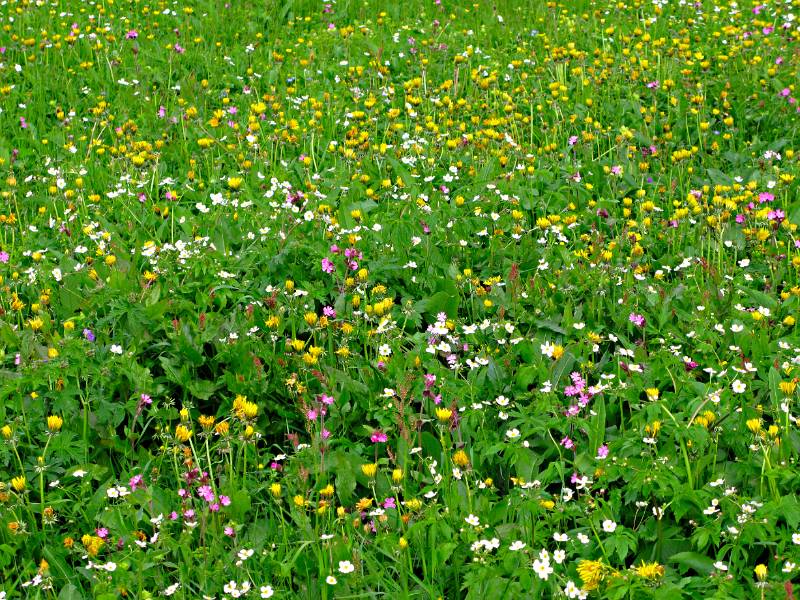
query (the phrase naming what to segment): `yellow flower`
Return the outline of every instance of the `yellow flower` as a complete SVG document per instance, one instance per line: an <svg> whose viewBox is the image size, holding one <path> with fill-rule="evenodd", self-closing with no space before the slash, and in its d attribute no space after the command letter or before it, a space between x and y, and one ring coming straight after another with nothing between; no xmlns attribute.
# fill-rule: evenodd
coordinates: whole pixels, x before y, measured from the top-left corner
<svg viewBox="0 0 800 600"><path fill-rule="evenodd" d="M49 431L54 433L59 431L62 427L63 423L63 419L60 417L55 415L47 416L47 427Z"/></svg>
<svg viewBox="0 0 800 600"><path fill-rule="evenodd" d="M228 177L227 184L230 189L235 191L239 189L243 182L243 178L239 177Z"/></svg>
<svg viewBox="0 0 800 600"><path fill-rule="evenodd" d="M280 497L282 492L282 488L281 484L277 483L274 483L270 485L270 491L273 496L273 497L278 498Z"/></svg>
<svg viewBox="0 0 800 600"><path fill-rule="evenodd" d="M458 450L453 456L453 462L458 466L465 469L469 464L469 457L464 450Z"/></svg>
<svg viewBox="0 0 800 600"><path fill-rule="evenodd" d="M392 471L392 480L395 484L399 484L402 480L404 476L404 473L402 469L397 468Z"/></svg>
<svg viewBox="0 0 800 600"><path fill-rule="evenodd" d="M578 563L577 570L578 574L582 582L582 588L587 591L592 591L598 588L603 578L603 564L599 561L582 560Z"/></svg>
<svg viewBox="0 0 800 600"><path fill-rule="evenodd" d="M406 501L405 505L408 509L412 511L419 510L422 506L422 501L416 498L413 498Z"/></svg>
<svg viewBox="0 0 800 600"><path fill-rule="evenodd" d="M645 579L651 580L655 580L663 577L665 570L663 566L656 562L650 563L646 563L642 561L641 565L635 568L636 574Z"/></svg>
<svg viewBox="0 0 800 600"><path fill-rule="evenodd" d="M759 564L754 568L754 572L759 581L762 581L766 579L768 571L767 566L763 564Z"/></svg>
<svg viewBox="0 0 800 600"><path fill-rule="evenodd" d="M334 492L334 486L330 484L329 484L323 488L319 492L321 496L330 498L329 497L333 496Z"/></svg>
<svg viewBox="0 0 800 600"><path fill-rule="evenodd" d="M647 395L648 400L653 401L654 401L658 400L660 393L658 389L659 388L648 388L645 390Z"/></svg>
<svg viewBox="0 0 800 600"><path fill-rule="evenodd" d="M401 537L399 540L398 545L400 549L404 550L409 547L408 546L408 542L405 537Z"/></svg>
<svg viewBox="0 0 800 600"><path fill-rule="evenodd" d="M188 441L192 435L192 431L182 424L175 427L175 436L179 441L184 443Z"/></svg>
<svg viewBox="0 0 800 600"><path fill-rule="evenodd" d="M760 432L762 428L761 420L757 418L753 418L746 421L746 426L752 433L756 434Z"/></svg>
<svg viewBox="0 0 800 600"><path fill-rule="evenodd" d="M59 356L59 353L57 349L53 347L49 347L47 352L50 359L54 359Z"/></svg>
<svg viewBox="0 0 800 600"><path fill-rule="evenodd" d="M12 434L12 430L10 426L8 425L4 425L0 430L0 434L2 434L3 438L7 439L7 440L11 438Z"/></svg>
<svg viewBox="0 0 800 600"><path fill-rule="evenodd" d="M378 466L375 462L370 464L365 464L361 466L361 470L363 474L367 477L371 479L375 477L377 472Z"/></svg>
<svg viewBox="0 0 800 600"><path fill-rule="evenodd" d="M356 509L359 511L364 511L372 506L372 498L361 498L356 504Z"/></svg>
<svg viewBox="0 0 800 600"><path fill-rule="evenodd" d="M12 477L11 484L15 491L19 493L23 492L25 490L27 481L23 475L21 475L13 478Z"/></svg>
<svg viewBox="0 0 800 600"><path fill-rule="evenodd" d="M452 415L452 411L447 408L437 408L435 412L438 420L443 423L448 422Z"/></svg>
<svg viewBox="0 0 800 600"><path fill-rule="evenodd" d="M293 500L294 504L299 508L301 508L305 507L307 502L303 496L301 495L294 495Z"/></svg>
<svg viewBox="0 0 800 600"><path fill-rule="evenodd" d="M198 420L202 428L205 430L207 430L214 426L215 420L215 416L207 416L201 415Z"/></svg>

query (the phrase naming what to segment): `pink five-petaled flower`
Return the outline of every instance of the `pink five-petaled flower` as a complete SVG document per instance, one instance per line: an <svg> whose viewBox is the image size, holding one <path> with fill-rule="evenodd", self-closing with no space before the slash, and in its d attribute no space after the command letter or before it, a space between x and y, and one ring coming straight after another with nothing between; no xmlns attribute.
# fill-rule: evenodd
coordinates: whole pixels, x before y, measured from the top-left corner
<svg viewBox="0 0 800 600"><path fill-rule="evenodd" d="M143 477L140 473L130 478L129 482L129 486L131 489L131 491L135 491L140 487L144 488Z"/></svg>
<svg viewBox="0 0 800 600"><path fill-rule="evenodd" d="M387 435L383 432L379 431L375 431L370 438L373 443L385 443L388 439Z"/></svg>
<svg viewBox="0 0 800 600"><path fill-rule="evenodd" d="M322 259L321 264L322 271L329 274L335 272L335 265L331 260L326 257Z"/></svg>
<svg viewBox="0 0 800 600"><path fill-rule="evenodd" d="M597 458L600 459L604 459L608 456L609 452L608 448L606 444L603 444L598 448L597 453Z"/></svg>
<svg viewBox="0 0 800 600"><path fill-rule="evenodd" d="M197 491L199 496L207 502L213 502L214 498L214 494L212 489L209 485L205 485L199 487Z"/></svg>
<svg viewBox="0 0 800 600"><path fill-rule="evenodd" d="M568 437L564 437L561 441L561 445L565 448L568 449L573 449L575 446L573 441Z"/></svg>
<svg viewBox="0 0 800 600"><path fill-rule="evenodd" d="M9 259L10 258L8 253L4 251L0 251L0 263L8 263Z"/></svg>
<svg viewBox="0 0 800 600"><path fill-rule="evenodd" d="M629 320L634 324L639 327L644 327L646 322L644 316L632 312L629 316Z"/></svg>

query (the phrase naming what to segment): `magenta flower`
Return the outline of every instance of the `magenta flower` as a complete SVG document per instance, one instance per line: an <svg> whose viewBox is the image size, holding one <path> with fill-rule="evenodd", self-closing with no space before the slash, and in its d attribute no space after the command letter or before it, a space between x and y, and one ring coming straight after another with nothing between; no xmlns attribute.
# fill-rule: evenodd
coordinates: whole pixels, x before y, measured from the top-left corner
<svg viewBox="0 0 800 600"><path fill-rule="evenodd" d="M329 274L335 272L335 265L331 260L327 258L322 259L321 264L322 271Z"/></svg>
<svg viewBox="0 0 800 600"><path fill-rule="evenodd" d="M129 486L131 489L131 491L135 491L140 487L144 488L143 477L140 473L130 478L129 482Z"/></svg>
<svg viewBox="0 0 800 600"><path fill-rule="evenodd" d="M568 437L565 436L560 442L563 447L569 450L573 449L575 446L574 442Z"/></svg>
<svg viewBox="0 0 800 600"><path fill-rule="evenodd" d="M4 251L0 251L0 263L8 263L10 257L8 253Z"/></svg>
<svg viewBox="0 0 800 600"><path fill-rule="evenodd" d="M608 456L609 452L608 448L606 444L602 444L598 449L597 454L597 458L600 459L604 459Z"/></svg>
<svg viewBox="0 0 800 600"><path fill-rule="evenodd" d="M127 32L125 37L130 40L134 40L138 38L138 32L135 30L131 30Z"/></svg>
<svg viewBox="0 0 800 600"><path fill-rule="evenodd" d="M220 499L221 504L224 506L228 506L232 503L230 497L223 495L221 495L219 499Z"/></svg>
<svg viewBox="0 0 800 600"><path fill-rule="evenodd" d="M388 439L386 433L379 431L375 431L370 438L373 443L385 443Z"/></svg>

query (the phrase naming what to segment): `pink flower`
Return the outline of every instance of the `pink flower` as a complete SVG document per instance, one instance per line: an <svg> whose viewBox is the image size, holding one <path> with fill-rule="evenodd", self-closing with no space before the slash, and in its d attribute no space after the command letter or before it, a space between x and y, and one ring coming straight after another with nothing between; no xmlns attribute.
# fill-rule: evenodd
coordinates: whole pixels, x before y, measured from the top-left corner
<svg viewBox="0 0 800 600"><path fill-rule="evenodd" d="M213 502L214 498L214 494L212 489L209 485L205 485L199 487L197 491L199 496L207 502Z"/></svg>
<svg viewBox="0 0 800 600"><path fill-rule="evenodd" d="M387 497L383 503L383 508L387 509L390 508L396 508L395 498L393 497Z"/></svg>
<svg viewBox="0 0 800 600"><path fill-rule="evenodd" d="M608 448L606 444L602 444L598 449L597 454L597 458L600 459L604 459L608 456L609 452Z"/></svg>
<svg viewBox="0 0 800 600"><path fill-rule="evenodd" d="M220 501L223 506L228 506L231 504L231 500L228 496L222 495L220 497Z"/></svg>
<svg viewBox="0 0 800 600"><path fill-rule="evenodd" d="M335 272L335 266L331 260L327 258L322 259L321 264L322 271L329 274Z"/></svg>
<svg viewBox="0 0 800 600"><path fill-rule="evenodd" d="M567 449L572 449L575 447L574 443L570 438L565 436L560 442L563 447Z"/></svg>
<svg viewBox="0 0 800 600"><path fill-rule="evenodd" d="M4 251L0 251L0 263L8 263L10 257L8 253Z"/></svg>
<svg viewBox="0 0 800 600"><path fill-rule="evenodd" d="M101 538L104 539L108 537L109 533L108 529L103 527L101 528L96 529L96 535Z"/></svg>
<svg viewBox="0 0 800 600"><path fill-rule="evenodd" d="M332 405L335 401L333 397L325 394L322 394L322 395L320 399L322 403L328 405Z"/></svg>
<svg viewBox="0 0 800 600"><path fill-rule="evenodd" d="M379 431L375 431L370 438L373 443L385 443L388 439L386 433Z"/></svg>
<svg viewBox="0 0 800 600"><path fill-rule="evenodd" d="M631 312L629 316L629 320L637 326L640 327L644 327L646 321L643 315Z"/></svg>
<svg viewBox="0 0 800 600"><path fill-rule="evenodd" d="M131 491L136 491L140 487L145 487L143 483L143 478L141 474L139 474L132 477L129 481L129 486L131 489Z"/></svg>

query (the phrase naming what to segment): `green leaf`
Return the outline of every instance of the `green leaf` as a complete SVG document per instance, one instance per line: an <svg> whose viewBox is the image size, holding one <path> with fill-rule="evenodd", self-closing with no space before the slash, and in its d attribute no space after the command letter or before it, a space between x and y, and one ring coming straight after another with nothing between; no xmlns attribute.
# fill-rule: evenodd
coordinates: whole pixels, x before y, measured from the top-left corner
<svg viewBox="0 0 800 600"><path fill-rule="evenodd" d="M707 556L695 552L688 551L678 553L670 557L667 562L678 564L687 568L691 568L698 573L706 575L714 571L713 560Z"/></svg>

